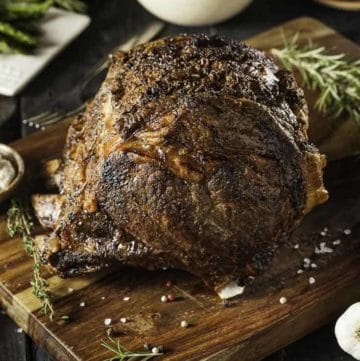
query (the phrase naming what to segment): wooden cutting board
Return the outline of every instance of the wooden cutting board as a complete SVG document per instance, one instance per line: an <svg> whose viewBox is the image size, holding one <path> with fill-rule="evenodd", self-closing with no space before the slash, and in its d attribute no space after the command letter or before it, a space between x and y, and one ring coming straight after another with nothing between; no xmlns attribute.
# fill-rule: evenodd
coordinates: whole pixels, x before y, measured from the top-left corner
<svg viewBox="0 0 360 361"><path fill-rule="evenodd" d="M69 315L70 321L56 320L51 322L39 313L39 304L29 288L32 260L24 254L20 239L12 239L7 236L4 215L0 217L0 300L3 308L33 339L59 361L101 361L112 355L100 345L100 339L106 339L105 318L111 318L121 344L133 350L142 350L144 342L154 345L164 345L166 355L158 359L173 360L255 361L259 360L330 321L353 302L360 300L360 157L349 157L343 160L331 162L326 169L325 180L331 199L308 215L294 236L279 251L267 273L258 278L242 297L232 301L228 307L224 307L213 292L204 288L200 280L186 273L175 271L149 272L137 269L122 269L115 272L90 275L86 277L63 280L54 275L46 274L56 298L55 304L58 315ZM40 161L60 154L69 120L47 130L17 141L13 145L23 156L29 169ZM298 31L306 37L310 34L320 44L328 44L358 57L359 51L357 47L327 27L313 19L302 18L286 23L282 27L287 35ZM349 143L359 147L359 138L353 140L353 132L333 143L341 132L319 127L323 119L312 109L312 131L318 143L336 157L340 157L349 152ZM281 44L280 26L247 41L253 45L265 49ZM324 241L332 253L316 254L314 250ZM160 303L161 295L172 293L176 296L175 302ZM306 269L303 265L305 257L311 258L312 266ZM180 320L187 320L191 327L180 328ZM166 280L172 280L174 284L170 289L165 286ZM128 322L124 324L120 322L120 317L128 317ZM352 128L345 119L338 127L348 124L346 129ZM282 304L278 301L282 297L286 297L288 303ZM313 95L308 94L309 103L313 105ZM345 143L346 147L337 147L336 142ZM348 235L343 234L346 228L353 232ZM315 283L309 284L309 277L314 277ZM334 245L334 240L340 240L342 244ZM298 274L298 269L304 269L303 274Z"/></svg>

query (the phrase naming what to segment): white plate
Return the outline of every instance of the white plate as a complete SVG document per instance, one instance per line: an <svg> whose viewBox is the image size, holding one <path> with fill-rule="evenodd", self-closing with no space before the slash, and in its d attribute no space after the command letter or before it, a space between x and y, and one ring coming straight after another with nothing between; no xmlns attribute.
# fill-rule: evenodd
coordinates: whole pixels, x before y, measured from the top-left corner
<svg viewBox="0 0 360 361"><path fill-rule="evenodd" d="M39 24L42 34L41 43L33 55L10 55L0 54L0 94L8 96L12 96L16 94L31 80L65 47L89 25L90 19L88 16L65 11L55 8L51 8L39 22Z"/></svg>

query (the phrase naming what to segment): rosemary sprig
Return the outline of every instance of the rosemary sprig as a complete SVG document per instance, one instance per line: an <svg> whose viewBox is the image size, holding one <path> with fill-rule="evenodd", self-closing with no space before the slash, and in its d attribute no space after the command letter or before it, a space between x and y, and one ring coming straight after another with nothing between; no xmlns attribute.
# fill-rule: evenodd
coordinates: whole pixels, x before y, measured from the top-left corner
<svg viewBox="0 0 360 361"><path fill-rule="evenodd" d="M7 224L8 232L11 237L18 236L22 237L22 239L25 251L28 255L33 257L34 262L33 269L32 281L30 282L33 289L33 293L39 300L41 304L41 312L45 315L49 315L50 320L53 320L55 313L52 301L52 297L49 288L48 281L41 276L41 262L38 254L35 249L34 242L31 233L34 226L29 207L26 204L22 199L12 199L8 213Z"/></svg>
<svg viewBox="0 0 360 361"><path fill-rule="evenodd" d="M345 54L328 54L325 47L316 47L310 42L306 45L298 45L298 33L293 38L289 40L284 37L284 47L281 49L271 49L271 53L281 60L284 66L289 70L297 70L302 77L305 86L310 89L319 91L319 97L316 103L317 109L336 118L344 115L349 117L360 126L360 60L347 60Z"/></svg>
<svg viewBox="0 0 360 361"><path fill-rule="evenodd" d="M136 351L134 352L129 350L120 344L119 341L115 341L114 339L110 338L109 339L110 343L103 341L101 341L101 346L102 346L112 352L114 355L113 357L105 360L103 361L126 361L132 359L138 358L142 361L146 361L156 356L160 356L164 354L160 352L156 353L148 352L140 352Z"/></svg>

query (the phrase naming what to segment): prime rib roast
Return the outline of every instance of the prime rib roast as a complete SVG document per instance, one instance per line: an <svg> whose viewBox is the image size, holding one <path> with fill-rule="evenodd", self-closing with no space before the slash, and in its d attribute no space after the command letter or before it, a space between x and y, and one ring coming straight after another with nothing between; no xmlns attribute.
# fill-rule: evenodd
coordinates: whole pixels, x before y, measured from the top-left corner
<svg viewBox="0 0 360 361"><path fill-rule="evenodd" d="M85 112L71 123L68 133L62 161L57 165L54 178L59 188L59 195L37 195L33 197L34 208L42 225L54 230L39 246L42 260L55 268L60 276L66 277L99 270L117 262L124 265L138 266L150 270L168 267L186 270L201 278L224 299L241 293L243 283L263 270L280 244L288 238L307 212L327 199L327 193L323 186L322 175L325 159L307 139L308 112L303 93L289 72L280 68L262 52L238 42L204 35L181 35L161 39L135 48L127 53L119 52L111 57L108 74L98 93Z"/></svg>

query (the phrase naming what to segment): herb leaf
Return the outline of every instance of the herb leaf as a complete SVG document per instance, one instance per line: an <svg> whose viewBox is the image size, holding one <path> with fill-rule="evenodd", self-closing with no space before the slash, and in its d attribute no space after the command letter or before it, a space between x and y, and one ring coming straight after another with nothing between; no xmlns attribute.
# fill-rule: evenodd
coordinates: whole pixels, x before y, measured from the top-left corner
<svg viewBox="0 0 360 361"><path fill-rule="evenodd" d="M323 113L326 113L336 118L343 116L348 116L360 126L360 60L347 60L345 54L328 55L325 47L317 47L311 44L303 45L298 45L298 33L291 40L284 38L284 47L281 49L271 49L271 53L281 60L282 64L289 70L297 70L302 77L305 86L310 89L319 91L319 96L316 103L317 109Z"/></svg>
<svg viewBox="0 0 360 361"><path fill-rule="evenodd" d="M139 358L139 360L149 360L154 357L163 355L163 353L141 352L136 351L134 352L129 350L120 344L119 341L115 341L114 339L110 338L109 339L110 342L101 341L101 346L102 346L113 353L114 355L113 357L105 360L103 361L126 361L135 358Z"/></svg>
<svg viewBox="0 0 360 361"><path fill-rule="evenodd" d="M53 320L55 313L52 301L52 297L49 288L48 281L41 276L41 262L38 254L35 249L34 242L31 234L34 225L30 211L30 209L22 199L18 198L12 200L8 213L7 224L8 232L11 237L18 236L22 237L22 239L25 251L29 256L32 256L34 261L32 281L30 282L33 288L33 293L39 300L41 304L41 312L45 315L49 315L50 320Z"/></svg>

